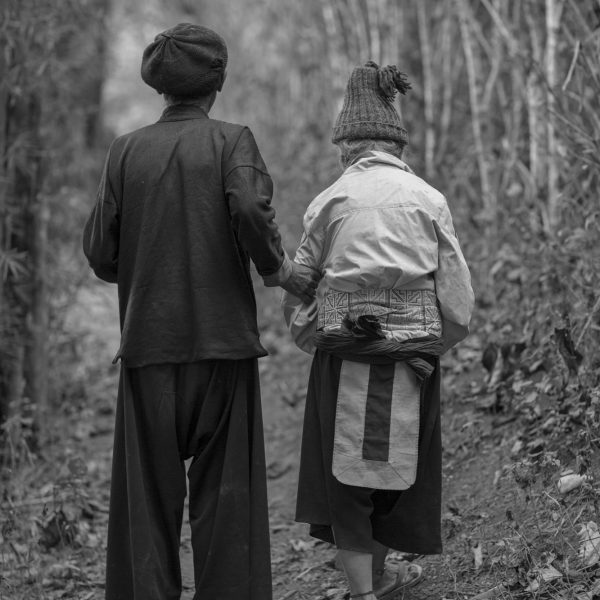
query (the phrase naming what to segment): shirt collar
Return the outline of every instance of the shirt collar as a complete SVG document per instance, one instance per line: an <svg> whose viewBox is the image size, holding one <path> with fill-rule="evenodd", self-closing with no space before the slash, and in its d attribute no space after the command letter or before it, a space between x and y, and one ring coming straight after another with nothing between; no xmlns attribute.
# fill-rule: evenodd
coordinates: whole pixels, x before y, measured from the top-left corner
<svg viewBox="0 0 600 600"><path fill-rule="evenodd" d="M173 105L167 107L163 112L158 122L173 121L177 121L193 119L208 119L208 114L204 109L196 105L188 104L190 105L183 104Z"/></svg>
<svg viewBox="0 0 600 600"><path fill-rule="evenodd" d="M346 171L362 171L377 166L384 165L395 166L409 173L413 173L412 169L402 160L388 153L380 151L368 151L361 155Z"/></svg>

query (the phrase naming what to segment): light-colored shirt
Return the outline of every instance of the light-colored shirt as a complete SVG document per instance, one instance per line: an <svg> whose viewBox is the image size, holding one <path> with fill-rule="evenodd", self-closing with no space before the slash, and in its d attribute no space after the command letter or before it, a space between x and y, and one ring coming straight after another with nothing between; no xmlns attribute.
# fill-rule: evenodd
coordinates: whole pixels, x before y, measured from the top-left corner
<svg viewBox="0 0 600 600"><path fill-rule="evenodd" d="M442 333L446 350L468 335L468 327L474 304L470 274L453 227L450 211L443 195L414 174L403 161L385 152L374 151L365 154L343 172L340 178L313 200L306 211L303 222L304 231L295 258L296 262L318 270L322 275L316 300L308 306L286 292L282 301L286 321L296 344L308 353L313 351L312 338L317 326L319 302L329 291L351 292L374 289L434 290L442 318Z"/></svg>

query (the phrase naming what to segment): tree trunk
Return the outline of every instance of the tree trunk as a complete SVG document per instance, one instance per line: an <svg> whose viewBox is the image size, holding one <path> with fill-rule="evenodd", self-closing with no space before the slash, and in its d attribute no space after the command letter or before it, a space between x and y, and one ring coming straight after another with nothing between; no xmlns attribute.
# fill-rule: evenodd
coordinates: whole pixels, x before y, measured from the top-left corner
<svg viewBox="0 0 600 600"><path fill-rule="evenodd" d="M19 163L14 173L14 186L13 190L15 205L20 208L25 226L22 239L18 240L19 249L27 253L29 266L29 304L24 312L26 316L22 328L25 333L25 393L36 414L36 421L41 422L39 415L45 411L47 399L47 332L48 310L46 289L47 217L44 197L41 190L43 178L42 168L41 113L41 99L36 92L32 90L28 99L19 106L11 116L11 130L17 135L27 135L25 162Z"/></svg>
<svg viewBox="0 0 600 600"><path fill-rule="evenodd" d="M8 106L8 93L7 86L3 85L0 88L0 267L2 266L2 255L7 251L6 234L7 208L6 196L7 192L7 155L8 149L7 130L8 118L7 114ZM9 417L9 408L12 397L10 393L10 364L8 358L0 359L0 425ZM7 340L7 335L9 315L8 306L5 295L5 281L3 269L0 268L0 350L4 344L1 340ZM0 40L0 81L6 81L8 68L6 61L6 41L3 36ZM6 344L8 349L11 344Z"/></svg>
<svg viewBox="0 0 600 600"><path fill-rule="evenodd" d="M8 149L7 130L8 118L7 114L8 106L8 93L7 86L3 85L0 88L0 256L5 252L6 248L5 225L6 220L7 168L7 155ZM8 70L5 57L6 51L6 41L0 37L0 81L6 81ZM3 271L0 268L0 334L2 334L2 323L5 316L4 281ZM2 400L0 397L0 423L2 415Z"/></svg>
<svg viewBox="0 0 600 600"><path fill-rule="evenodd" d="M30 210L31 220L30 247L32 270L32 293L29 326L29 336L27 358L27 396L34 403L36 411L36 423L44 423L47 409L48 391L48 317L47 268L48 238L47 234L49 217L46 195L38 191L31 201Z"/></svg>

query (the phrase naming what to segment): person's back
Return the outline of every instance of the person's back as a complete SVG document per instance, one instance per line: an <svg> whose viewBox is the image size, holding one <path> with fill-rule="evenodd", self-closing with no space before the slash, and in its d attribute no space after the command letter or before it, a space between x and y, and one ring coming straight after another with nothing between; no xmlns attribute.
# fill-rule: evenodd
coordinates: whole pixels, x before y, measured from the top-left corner
<svg viewBox="0 0 600 600"><path fill-rule="evenodd" d="M366 288L423 289L434 289L433 277L438 267L438 239L435 227L451 227L446 201L439 192L411 172L404 162L388 153L373 151L364 155L345 170L338 180L311 202L307 210L304 223L308 239L320 247L320 267L323 273L322 286L330 290L352 292ZM420 249L419 256L415 261L416 248Z"/></svg>
<svg viewBox="0 0 600 600"><path fill-rule="evenodd" d="M122 336L118 357L123 358L128 366L207 359L239 359L266 354L258 339L254 294L249 269L249 254L240 243L232 226L232 219L241 211L257 210L251 203L235 202L235 187L241 184L241 176L257 184L266 207L270 201L272 185L251 133L247 128L211 119L198 107L184 104L169 107L157 123L118 138L111 146L108 162L108 175L120 220L118 280ZM270 231L272 252L262 250L262 274L273 274L280 268L279 237L276 230Z"/></svg>

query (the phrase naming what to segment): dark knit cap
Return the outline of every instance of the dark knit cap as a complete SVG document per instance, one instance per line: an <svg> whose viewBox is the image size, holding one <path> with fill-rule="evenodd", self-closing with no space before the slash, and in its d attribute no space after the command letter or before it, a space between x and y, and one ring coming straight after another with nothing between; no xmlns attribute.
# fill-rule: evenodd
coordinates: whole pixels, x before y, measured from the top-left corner
<svg viewBox="0 0 600 600"><path fill-rule="evenodd" d="M347 85L343 106L333 129L332 143L336 143L344 139L388 139L408 144L408 135L402 124L393 102L397 91L403 94L411 87L404 74L399 71L396 66L388 66L381 68L375 63L371 61L363 66L354 68Z"/></svg>
<svg viewBox="0 0 600 600"><path fill-rule="evenodd" d="M144 81L159 92L177 96L200 96L207 95L221 87L228 57L225 41L215 32L205 27L186 23L181 23L157 35L152 43L144 50L141 69L141 76Z"/></svg>

